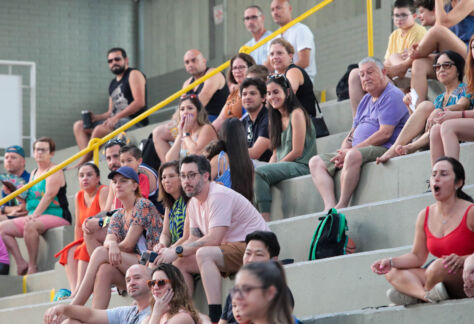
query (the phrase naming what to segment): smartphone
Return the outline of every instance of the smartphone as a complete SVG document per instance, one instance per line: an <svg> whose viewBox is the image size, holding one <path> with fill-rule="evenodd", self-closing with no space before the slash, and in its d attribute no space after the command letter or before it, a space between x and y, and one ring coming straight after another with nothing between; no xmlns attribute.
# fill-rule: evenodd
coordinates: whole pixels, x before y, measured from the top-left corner
<svg viewBox="0 0 474 324"><path fill-rule="evenodd" d="M144 252L143 252L139 261L139 264L146 265L146 264L150 258L150 252L146 252L148 251Z"/></svg>
<svg viewBox="0 0 474 324"><path fill-rule="evenodd" d="M152 263L153 263L158 255L156 252L150 252L149 257L149 262Z"/></svg>

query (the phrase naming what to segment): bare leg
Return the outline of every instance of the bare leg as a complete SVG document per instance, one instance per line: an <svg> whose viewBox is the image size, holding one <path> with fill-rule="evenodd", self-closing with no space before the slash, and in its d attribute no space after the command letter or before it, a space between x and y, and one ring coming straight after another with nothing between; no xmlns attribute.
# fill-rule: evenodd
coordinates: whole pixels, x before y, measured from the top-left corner
<svg viewBox="0 0 474 324"><path fill-rule="evenodd" d="M419 104L415 111L409 118L400 133L393 145L380 157L375 160L377 164L386 162L390 159L394 157L398 156L398 154L395 150L398 145L406 145L422 132L425 128L426 122L429 116L434 109L434 105L430 101L426 101Z"/></svg>
<svg viewBox="0 0 474 324"><path fill-rule="evenodd" d="M82 120L79 120L74 123L73 127L73 131L75 138L77 144L79 148L79 150L81 150L87 147L90 137L91 133L91 129L84 129Z"/></svg>
<svg viewBox="0 0 474 324"><path fill-rule="evenodd" d="M162 162L166 162L166 154L170 148L169 141L175 141L170 131L170 127L172 127L172 122L174 125L174 121L170 121L169 123L160 125L155 128L152 133L153 140L156 152L159 158Z"/></svg>
<svg viewBox="0 0 474 324"><path fill-rule="evenodd" d="M365 92L362 88L362 85L360 79L359 73L359 69L355 68L350 72L348 80L349 86L349 94L352 111L353 118L355 117L357 110L357 108L362 98L365 94Z"/></svg>
<svg viewBox="0 0 474 324"><path fill-rule="evenodd" d="M92 132L90 138L101 138L113 131L113 129L103 124L102 124L95 127ZM88 152L90 153L85 154L80 160L74 167L78 167L85 163L86 162L92 159L93 152Z"/></svg>
<svg viewBox="0 0 474 324"><path fill-rule="evenodd" d="M354 191L357 186L359 180L362 162L362 155L358 149L352 149L348 151L344 160L344 164L341 173L341 193L339 201L335 207L336 209L340 208L344 208L348 206L349 202Z"/></svg>
<svg viewBox="0 0 474 324"><path fill-rule="evenodd" d="M416 50L416 54L415 58L421 58L426 57L430 54L435 51L441 52L447 50L451 50L456 52L464 57L466 55L467 49L465 43L460 39L450 30L446 27L441 25L436 24L436 25L430 28L425 35L419 44Z"/></svg>
<svg viewBox="0 0 474 324"><path fill-rule="evenodd" d="M315 156L309 160L309 166L313 182L320 194L323 200L324 204L324 210L328 210L336 205L336 199L334 191L334 180L332 176L328 172L325 163L319 156Z"/></svg>
<svg viewBox="0 0 474 324"><path fill-rule="evenodd" d="M400 155L405 155L413 153L420 149L421 149L428 146L429 142L429 134L430 133L426 132L425 133L413 142L410 143L406 145L398 145L396 148L396 152Z"/></svg>
<svg viewBox="0 0 474 324"><path fill-rule="evenodd" d="M74 292L77 288L77 284L78 284L77 280L78 274L77 275L78 269L78 263L76 259L74 259L74 253L77 247L77 246L78 245L74 246L68 250L67 259L67 263L65 266L66 275L68 280L71 291L72 292Z"/></svg>
<svg viewBox="0 0 474 324"><path fill-rule="evenodd" d="M84 233L84 240L86 243L87 250L90 256L91 256L95 249L98 247L102 246L106 236L107 230L107 228L102 228L97 231L93 233L89 234Z"/></svg>
<svg viewBox="0 0 474 324"><path fill-rule="evenodd" d="M426 273L425 291L430 291L438 282L443 282L446 287L448 291L449 296L453 298L466 298L463 288L462 269L458 269L455 273L449 273L448 269L444 267L442 259L437 259L427 268Z"/></svg>
<svg viewBox="0 0 474 324"><path fill-rule="evenodd" d="M77 270L77 274L76 285L74 291L72 291L71 296L72 299L76 294L83 280L89 263L81 260L79 260L78 263Z"/></svg>
<svg viewBox="0 0 474 324"><path fill-rule="evenodd" d="M463 119L460 118L456 119L448 120L441 124L441 131L440 131L445 155L459 159L460 149L459 140L470 141L474 141L474 119L468 118Z"/></svg>
<svg viewBox="0 0 474 324"><path fill-rule="evenodd" d="M24 233L24 239L27 249L29 257L28 268L28 274L32 274L37 272L37 259L39 244L39 236L46 231L45 230L44 225L38 220L33 221L25 222Z"/></svg>
<svg viewBox="0 0 474 324"><path fill-rule="evenodd" d="M221 292L222 284L220 269L223 269L224 265L224 257L219 247L202 247L196 251L196 259L207 298L208 304L221 304L222 300Z"/></svg>
<svg viewBox="0 0 474 324"><path fill-rule="evenodd" d="M425 270L420 268L415 269L409 269L405 270L393 269L385 275L386 278L394 288L400 292L413 297L426 301L425 296L426 292L424 288L425 282Z"/></svg>
<svg viewBox="0 0 474 324"><path fill-rule="evenodd" d="M194 292L194 280L192 276L192 274L200 273L199 272L199 268L197 264L196 257L195 255L192 255L180 258L179 258L175 261L172 264L179 268L182 273L189 290L190 296L191 298Z"/></svg>
<svg viewBox="0 0 474 324"><path fill-rule="evenodd" d="M422 102L427 99L428 89L428 78L432 79L436 79L435 73L432 68L433 61L434 57L429 57L425 58L418 59L413 62L412 68L411 87L418 93L418 97L417 101L415 105L416 107Z"/></svg>
<svg viewBox="0 0 474 324"><path fill-rule="evenodd" d="M28 264L21 254L19 248L18 244L15 237L21 237L24 235L20 231L15 225L13 220L8 220L0 223L0 234L7 249L12 255L14 257L17 268L17 275L25 275L28 269Z"/></svg>
<svg viewBox="0 0 474 324"><path fill-rule="evenodd" d="M440 130L441 132L441 125L437 124L438 125L433 125L430 130L430 149L431 165L433 166L436 160L440 157L444 155L443 143L442 140Z"/></svg>

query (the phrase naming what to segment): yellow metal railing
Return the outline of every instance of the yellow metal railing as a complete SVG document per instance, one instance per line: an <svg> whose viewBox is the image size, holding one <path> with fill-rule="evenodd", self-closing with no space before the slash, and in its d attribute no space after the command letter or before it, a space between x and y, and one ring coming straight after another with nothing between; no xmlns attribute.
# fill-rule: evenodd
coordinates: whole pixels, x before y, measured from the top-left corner
<svg viewBox="0 0 474 324"><path fill-rule="evenodd" d="M229 67L230 61L228 60L212 71L165 99L130 121L102 138L94 138L89 142L88 147L77 153L34 180L26 184L22 187L4 198L0 200L0 206L27 190L31 187L49 176L62 169L77 159L90 152L93 151L94 155L94 163L99 164L99 150L100 146L119 134L152 114L180 97L197 86L218 73ZM277 30L270 35L261 40L251 47L244 46L239 50L245 53L249 53L261 46L297 23L307 18L333 1L334 0L324 0L315 6Z"/></svg>
<svg viewBox="0 0 474 324"><path fill-rule="evenodd" d="M368 52L368 56L374 56L373 34L373 11L372 0L366 0L366 9L367 15L366 13L367 19L367 36Z"/></svg>

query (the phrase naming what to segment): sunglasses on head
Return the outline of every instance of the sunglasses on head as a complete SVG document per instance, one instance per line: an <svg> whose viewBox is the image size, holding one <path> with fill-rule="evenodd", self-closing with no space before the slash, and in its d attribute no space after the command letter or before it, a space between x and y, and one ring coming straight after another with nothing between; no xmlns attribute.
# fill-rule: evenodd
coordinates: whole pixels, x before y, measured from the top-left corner
<svg viewBox="0 0 474 324"><path fill-rule="evenodd" d="M197 97L197 95L195 94L183 94L180 98L180 100L191 99L196 99Z"/></svg>
<svg viewBox="0 0 474 324"><path fill-rule="evenodd" d="M272 74L267 77L267 80L283 80L283 83L286 88L289 88L289 82L285 75L283 74Z"/></svg>
<svg viewBox="0 0 474 324"><path fill-rule="evenodd" d="M159 280L148 280L147 283L148 287L152 288L153 287L156 285L161 288L162 287L163 287L168 283L170 283L170 280L166 279L163 279Z"/></svg>
<svg viewBox="0 0 474 324"><path fill-rule="evenodd" d="M115 58L109 59L107 61L109 64L113 62L113 61L118 62L123 59L121 58L123 57L113 57Z"/></svg>

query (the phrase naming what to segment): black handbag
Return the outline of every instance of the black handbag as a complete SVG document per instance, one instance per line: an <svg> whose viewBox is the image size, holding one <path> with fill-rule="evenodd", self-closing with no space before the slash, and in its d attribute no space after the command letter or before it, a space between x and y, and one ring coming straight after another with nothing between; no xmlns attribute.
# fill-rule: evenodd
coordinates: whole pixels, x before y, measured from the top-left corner
<svg viewBox="0 0 474 324"><path fill-rule="evenodd" d="M318 100L316 99L317 114L313 117L311 117L316 133L316 138L324 137L329 135L330 134L328 128L326 124L321 110L319 104Z"/></svg>

